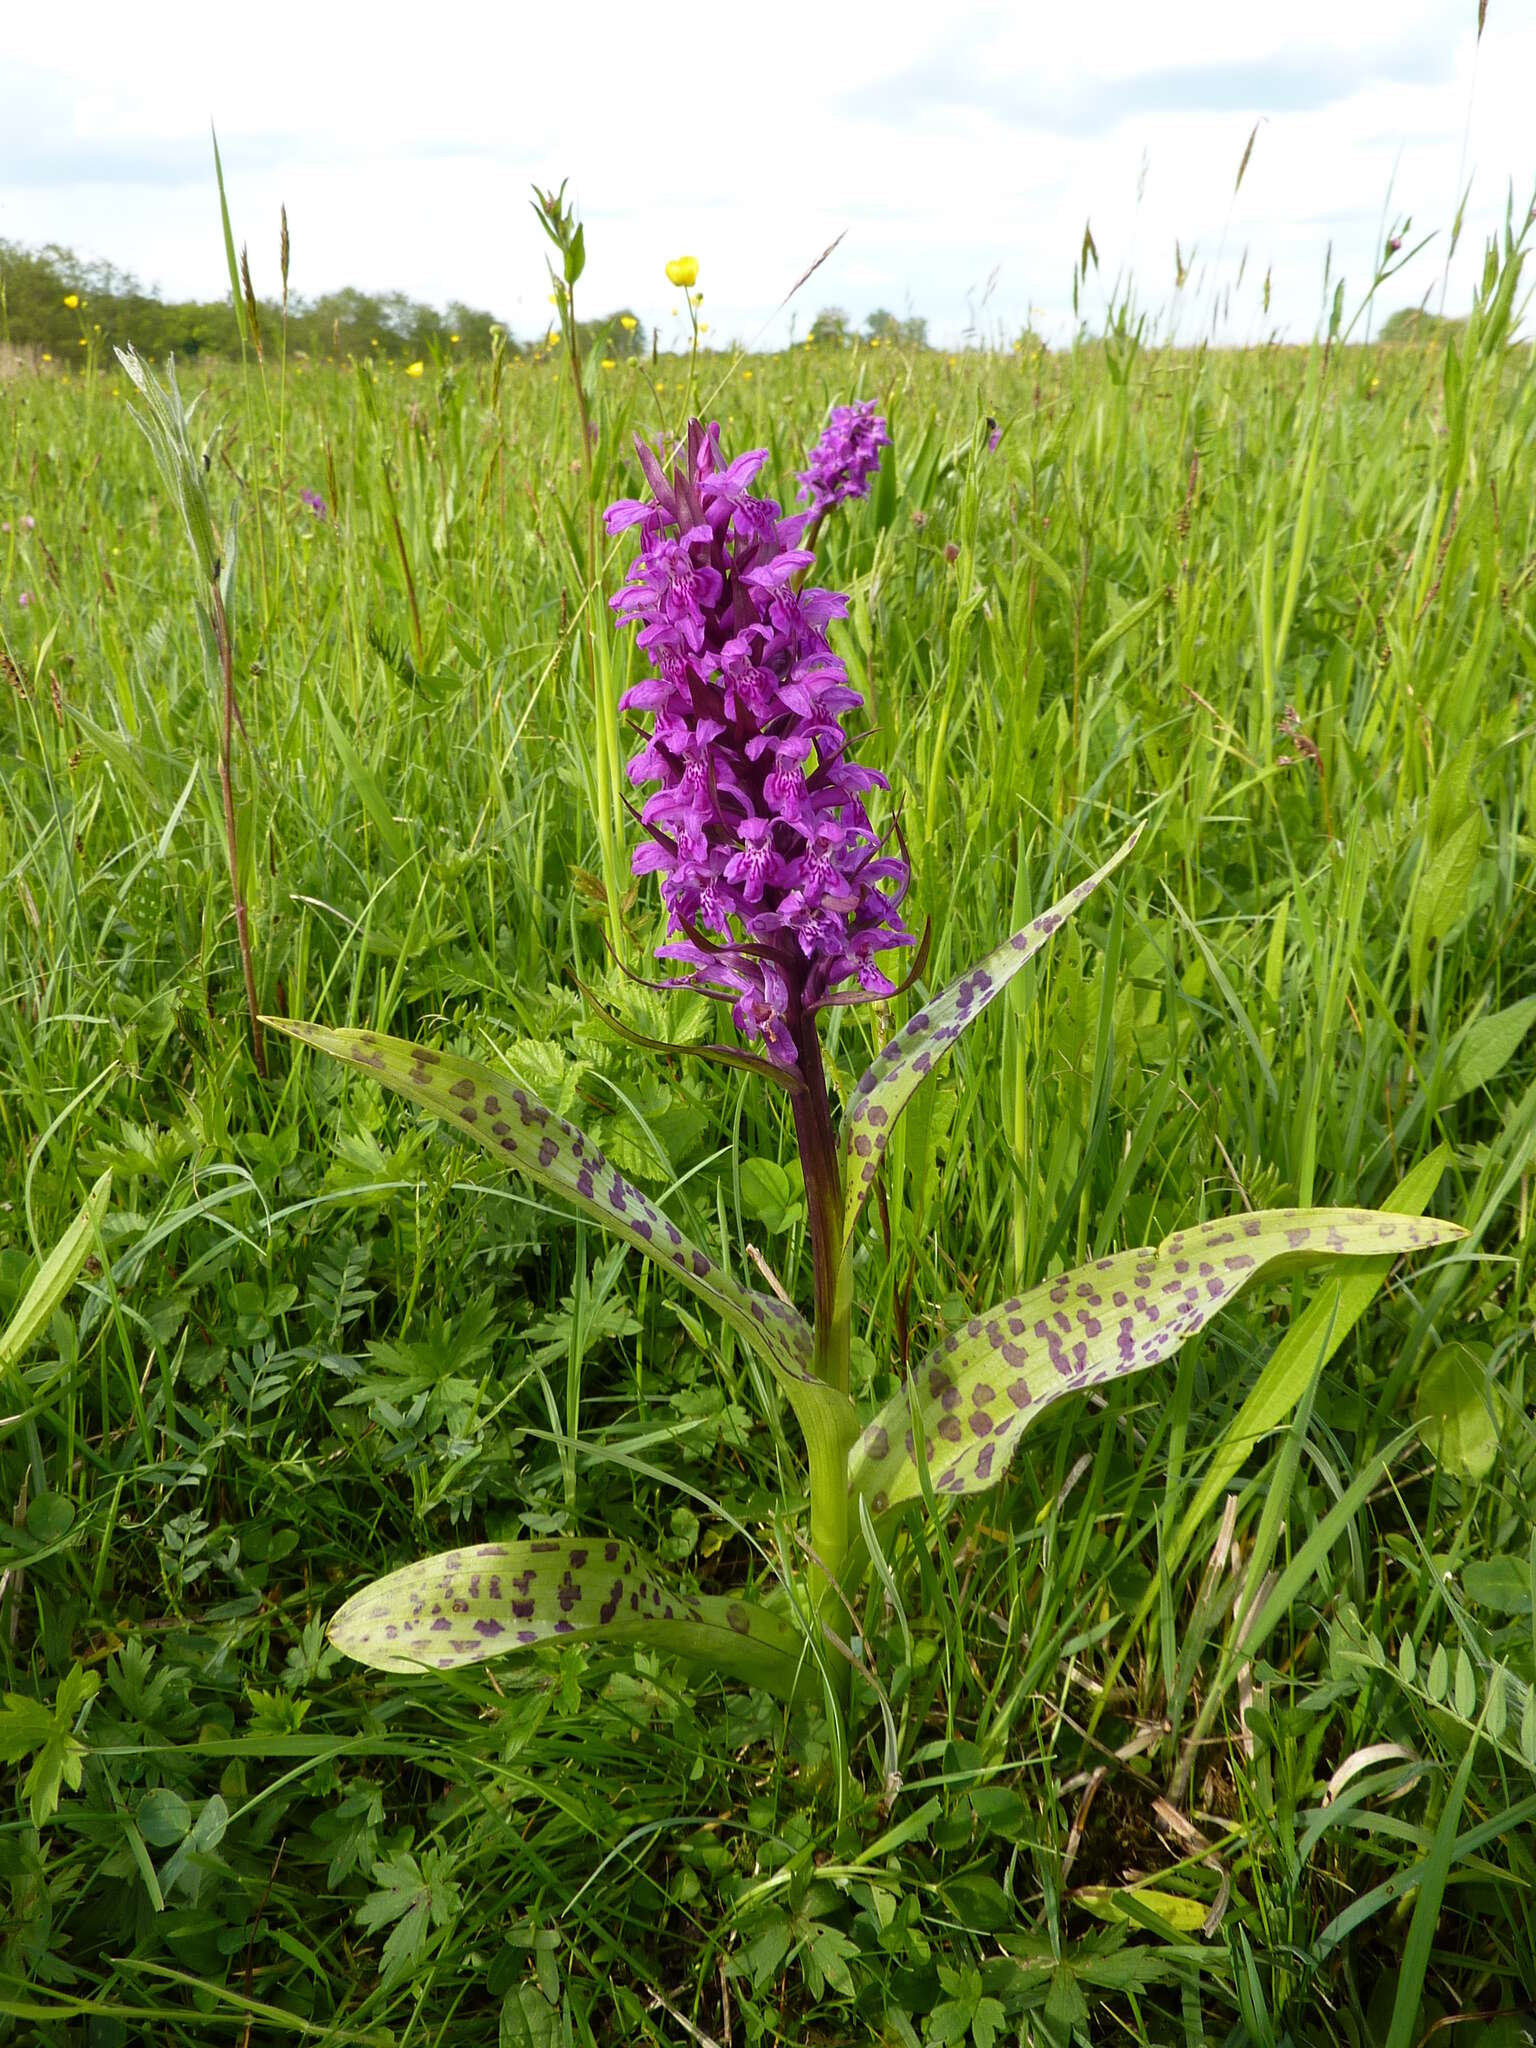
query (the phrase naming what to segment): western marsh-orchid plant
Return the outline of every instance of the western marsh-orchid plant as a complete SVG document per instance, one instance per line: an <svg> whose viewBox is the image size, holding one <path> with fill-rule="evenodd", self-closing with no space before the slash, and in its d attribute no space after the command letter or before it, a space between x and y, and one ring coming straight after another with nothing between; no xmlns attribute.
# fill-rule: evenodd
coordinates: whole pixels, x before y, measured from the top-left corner
<svg viewBox="0 0 1536 2048"><path fill-rule="evenodd" d="M792 1700L841 1687L871 1529L912 1501L943 1503L998 1484L1030 1423L1057 1397L1143 1371L1168 1357L1259 1275L1299 1261L1388 1255L1449 1241L1460 1231L1433 1219L1349 1209L1285 1209L1202 1223L1041 1282L950 1333L877 1413L860 1416L849 1391L854 1247L862 1212L903 1109L949 1048L1131 852L1139 834L950 986L921 1004L877 1055L834 1117L817 1027L828 1007L896 997L920 978L926 953L902 919L910 873L897 834L876 829L866 801L886 780L854 759L844 719L862 703L826 633L846 600L810 584L805 529L828 509L815 461L807 475L811 510L788 515L752 490L766 453L724 459L717 428L693 423L670 473L647 447L638 451L649 494L610 507L609 532L636 531L641 545L613 608L636 633L650 671L622 703L649 723L628 774L648 788L633 867L657 875L668 928L658 954L674 972L664 986L694 988L727 1005L744 1044L708 1049L788 1092L804 1178L812 1259L810 1315L731 1276L574 1127L489 1066L368 1031L271 1021L304 1042L353 1064L627 1242L711 1306L774 1375L803 1433L808 1464L810 1568L799 1587L728 1597L683 1590L627 1541L579 1536L468 1546L396 1570L345 1603L330 1627L334 1643L383 1671L451 1668L528 1646L559 1641L649 1645ZM859 413L857 455L878 457L885 426ZM900 989L882 965L912 952Z"/></svg>

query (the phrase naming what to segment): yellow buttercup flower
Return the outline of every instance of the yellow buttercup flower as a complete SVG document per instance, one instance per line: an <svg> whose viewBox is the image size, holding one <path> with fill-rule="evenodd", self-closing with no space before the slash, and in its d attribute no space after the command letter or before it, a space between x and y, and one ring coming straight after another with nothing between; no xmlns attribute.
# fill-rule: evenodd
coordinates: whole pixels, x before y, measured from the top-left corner
<svg viewBox="0 0 1536 2048"><path fill-rule="evenodd" d="M70 293L63 298L63 305L67 308L72 310L78 308L80 302L78 293Z"/></svg>
<svg viewBox="0 0 1536 2048"><path fill-rule="evenodd" d="M693 286L697 279L699 267L697 258L690 255L671 259L665 264L665 273L669 281L675 286L687 288Z"/></svg>
<svg viewBox="0 0 1536 2048"><path fill-rule="evenodd" d="M620 316L620 327L627 332L631 332L635 330L638 324L636 316L626 314Z"/></svg>
<svg viewBox="0 0 1536 2048"><path fill-rule="evenodd" d="M406 374L411 377L418 378L424 374L424 363L420 359L407 365Z"/></svg>
<svg viewBox="0 0 1536 2048"><path fill-rule="evenodd" d="M449 335L450 345L458 345L461 337L457 332Z"/></svg>
<svg viewBox="0 0 1536 2048"><path fill-rule="evenodd" d="M42 361L45 363L51 363L53 359L50 353L45 352L42 356Z"/></svg>
<svg viewBox="0 0 1536 2048"><path fill-rule="evenodd" d="M615 359L609 358L603 358L600 365L603 370L611 370L616 366Z"/></svg>

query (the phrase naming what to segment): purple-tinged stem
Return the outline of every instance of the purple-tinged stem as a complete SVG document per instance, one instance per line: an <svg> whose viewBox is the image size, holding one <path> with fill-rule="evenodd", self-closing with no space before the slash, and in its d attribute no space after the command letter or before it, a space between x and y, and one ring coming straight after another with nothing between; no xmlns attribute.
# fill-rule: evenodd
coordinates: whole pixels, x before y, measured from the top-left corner
<svg viewBox="0 0 1536 2048"><path fill-rule="evenodd" d="M839 1335L837 1305L838 1278L842 1265L842 1197L837 1148L826 1089L824 1067L814 1013L808 1012L796 992L792 1022L804 1092L793 1097L795 1124L807 1200L814 1275L815 1366L820 1377L846 1395L849 1381L848 1329L845 1322Z"/></svg>
<svg viewBox="0 0 1536 2048"><path fill-rule="evenodd" d="M804 1005L796 975L790 1017L803 1091L792 1097L808 1209L814 1273L813 1364L818 1376L846 1398L850 1388L851 1268L843 1253L841 1180L815 1016ZM851 1424L846 1433L835 1429L808 1431L810 1528L817 1610L840 1632L844 1629L842 1577L853 1539L846 1466L855 1430ZM839 1693L846 1703L848 1672L839 1663L836 1682Z"/></svg>

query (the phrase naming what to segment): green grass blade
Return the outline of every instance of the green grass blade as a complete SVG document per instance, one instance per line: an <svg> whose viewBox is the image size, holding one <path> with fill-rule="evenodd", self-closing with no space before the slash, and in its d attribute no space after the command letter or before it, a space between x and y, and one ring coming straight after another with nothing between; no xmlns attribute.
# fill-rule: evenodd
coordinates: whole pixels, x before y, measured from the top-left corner
<svg viewBox="0 0 1536 2048"><path fill-rule="evenodd" d="M1041 950L1089 896L1132 852L1144 829L1139 826L1114 855L1096 871L926 1004L879 1053L857 1083L844 1121L842 1143L845 1159L844 1243L848 1243L875 1178L893 1130L906 1105L936 1063L971 1022L984 1011L1028 961Z"/></svg>
<svg viewBox="0 0 1536 2048"><path fill-rule="evenodd" d="M0 1331L0 1374L10 1369L37 1338L74 1283L94 1243L107 1207L113 1177L109 1169L97 1179L76 1217L55 1244L5 1328Z"/></svg>
<svg viewBox="0 0 1536 2048"><path fill-rule="evenodd" d="M211 127L223 240L226 255L234 317L243 353L247 337L246 320L233 236L216 130Z"/></svg>
<svg viewBox="0 0 1536 2048"><path fill-rule="evenodd" d="M408 835L395 818L376 778L352 744L321 689L317 687L314 693L329 737L348 779L376 829L393 863L401 868L411 859L413 850Z"/></svg>
<svg viewBox="0 0 1536 2048"><path fill-rule="evenodd" d="M1396 1255L1389 1252L1343 1278L1328 1282L1285 1333L1244 1402L1218 1441L1205 1475L1165 1554L1171 1561L1182 1557L1226 1488L1261 1438L1280 1425L1296 1406L1311 1379L1335 1352L1383 1285ZM1448 1148L1442 1146L1415 1166L1385 1200L1384 1210L1402 1216L1421 1216L1449 1161Z"/></svg>

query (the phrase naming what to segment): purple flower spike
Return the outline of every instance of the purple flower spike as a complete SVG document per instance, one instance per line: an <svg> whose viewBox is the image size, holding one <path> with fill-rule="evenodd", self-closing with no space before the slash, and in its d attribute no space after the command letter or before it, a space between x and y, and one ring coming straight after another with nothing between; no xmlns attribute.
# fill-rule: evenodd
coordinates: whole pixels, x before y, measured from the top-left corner
<svg viewBox="0 0 1536 2048"><path fill-rule="evenodd" d="M796 544L806 519L749 492L766 452L754 451L726 464L716 427L694 422L669 478L650 449L636 443L651 497L617 502L606 513L610 534L638 528L642 544L623 589L610 601L622 625L633 625L653 671L624 695L620 708L651 717L645 744L627 765L634 784L658 784L639 813L649 836L632 857L636 874L656 872L670 922L658 956L689 970L675 981L732 1003L736 1025L787 1070L801 1067L816 1007L851 979L871 998L893 991L875 955L914 943L898 912L910 879L907 862L887 854L864 806L865 792L889 787L881 775L850 760L843 715L863 703L825 637L828 623L847 614L845 597L798 584L814 558Z"/></svg>
<svg viewBox="0 0 1536 2048"><path fill-rule="evenodd" d="M300 492L301 501L316 519L323 522L327 516L327 505L322 495L309 489L305 489Z"/></svg>
<svg viewBox="0 0 1536 2048"><path fill-rule="evenodd" d="M868 497L870 478L880 467L880 450L892 444L885 420L876 410L873 399L833 408L827 425L810 456L808 470L798 473L801 486L798 497L809 502L811 518L819 518L846 499Z"/></svg>

